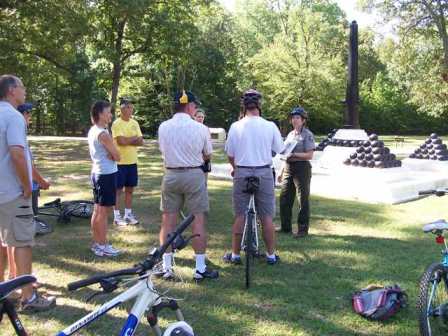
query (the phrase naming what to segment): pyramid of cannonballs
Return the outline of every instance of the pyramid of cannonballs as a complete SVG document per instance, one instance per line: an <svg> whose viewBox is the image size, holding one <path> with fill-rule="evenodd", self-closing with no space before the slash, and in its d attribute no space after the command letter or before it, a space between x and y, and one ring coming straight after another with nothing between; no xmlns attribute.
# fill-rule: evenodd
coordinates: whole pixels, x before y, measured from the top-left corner
<svg viewBox="0 0 448 336"><path fill-rule="evenodd" d="M328 146L330 144L333 138L337 131L337 129L333 129L330 133L328 133L327 137L323 140L317 145L315 150L318 151L323 151L327 145Z"/></svg>
<svg viewBox="0 0 448 336"><path fill-rule="evenodd" d="M383 141L379 140L377 134L372 134L369 136L369 140L364 141L357 147L355 152L350 155L350 157L345 160L344 163L346 165L358 167L379 168L386 168L401 167L402 164L400 160L397 160L395 154L391 153L389 148L385 146Z"/></svg>
<svg viewBox="0 0 448 336"><path fill-rule="evenodd" d="M448 154L447 145L443 143L442 139L435 133L432 133L429 138L426 139L422 145L418 148L411 154L410 153L409 158L418 159L434 160L443 161L448 161Z"/></svg>

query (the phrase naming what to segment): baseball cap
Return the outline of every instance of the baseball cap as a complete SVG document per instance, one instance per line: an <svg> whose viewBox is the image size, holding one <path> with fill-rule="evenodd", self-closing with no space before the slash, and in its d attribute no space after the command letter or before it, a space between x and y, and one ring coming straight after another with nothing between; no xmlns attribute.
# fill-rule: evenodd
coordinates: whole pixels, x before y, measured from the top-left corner
<svg viewBox="0 0 448 336"><path fill-rule="evenodd" d="M297 115L302 117L306 119L308 118L308 113L301 107L294 107L290 113L290 116L297 116Z"/></svg>
<svg viewBox="0 0 448 336"><path fill-rule="evenodd" d="M23 114L23 113L28 112L31 110L32 110L33 106L31 103L26 103L19 105L17 108L18 111Z"/></svg>
<svg viewBox="0 0 448 336"><path fill-rule="evenodd" d="M119 98L120 102L120 107L121 107L128 105L136 103L134 102L136 101L131 98L127 97L121 97Z"/></svg>
<svg viewBox="0 0 448 336"><path fill-rule="evenodd" d="M177 104L182 104L195 103L200 106L200 102L192 92L184 90L177 92L174 97L174 102Z"/></svg>

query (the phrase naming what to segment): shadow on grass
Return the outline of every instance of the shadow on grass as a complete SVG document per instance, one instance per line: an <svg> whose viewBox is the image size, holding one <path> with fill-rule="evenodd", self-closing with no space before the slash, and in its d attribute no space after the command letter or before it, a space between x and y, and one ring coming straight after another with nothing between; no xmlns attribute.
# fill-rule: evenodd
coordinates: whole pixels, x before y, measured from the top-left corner
<svg viewBox="0 0 448 336"><path fill-rule="evenodd" d="M253 287L248 291L244 290L244 267L236 268L221 262L220 258L230 247L232 221L231 183L209 179L210 191L210 211L208 224L210 265L220 270L220 280L197 285L192 283L190 275L194 265L190 246L176 258L179 270L187 275L187 283L159 285L163 288L171 288L170 296L185 298L181 305L188 321L199 335L227 336L266 335L292 336L301 335L412 335L417 330L413 307L404 311L385 325L372 323L358 317L352 313L348 298L353 291L372 283L398 283L408 290L411 300L417 294L417 282L428 260L439 256L427 251L432 242L401 226L396 232L406 234L407 239L381 238L382 225L390 220L391 207L313 197L311 205L311 238L296 240L288 236L278 236L278 249L283 262L272 268L262 260L256 261L253 270ZM39 316L33 321L41 323L38 335L48 335L44 319L51 318L67 324L87 313L83 307L82 300L92 289L86 289L79 293L68 293L61 281L72 281L88 277L101 271L107 272L131 266L145 257L149 247L156 245L161 216L159 210L160 184L162 172L160 156L155 146L147 146L140 151L141 165L141 184L137 191L134 206L136 212L143 220L143 228L130 228L123 231L110 230L111 241L127 252L119 259L102 261L92 257L90 250L90 229L88 221L75 221L65 226L57 225L55 233L37 240L43 245L36 248L36 261L49 275L46 288L65 294L78 302L60 306L52 313ZM63 159L48 161L47 172L53 176L75 174L86 175L85 180L65 179L62 186L69 196L83 187L90 194L90 189L80 181L88 181L89 168L86 144L52 143L39 145L40 155L51 156L54 149L47 146L61 147ZM117 315L111 312L112 316L95 323L88 332L95 336L116 334L124 320L122 311ZM353 235L346 231L337 232L338 225L353 227ZM140 326L137 335L146 335ZM329 222L333 222L328 230L322 230ZM93 303L100 304L104 299L97 298ZM362 235L366 227L373 229ZM61 280L60 275L66 275L65 280Z"/></svg>

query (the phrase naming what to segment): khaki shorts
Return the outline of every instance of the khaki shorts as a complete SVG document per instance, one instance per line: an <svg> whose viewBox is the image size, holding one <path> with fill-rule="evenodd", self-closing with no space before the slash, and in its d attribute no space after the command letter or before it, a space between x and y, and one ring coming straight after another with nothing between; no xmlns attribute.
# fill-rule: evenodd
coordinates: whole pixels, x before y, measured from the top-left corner
<svg viewBox="0 0 448 336"><path fill-rule="evenodd" d="M247 168L242 168L236 167L233 180L233 202L234 214L237 216L244 215L249 204L250 198L250 194L243 192L246 188L247 183L245 179L247 177L254 176L258 177L260 182L258 190L255 194L255 205L258 216L263 217L268 216L273 218L275 215L275 197L273 173L271 168L263 168L259 169Z"/></svg>
<svg viewBox="0 0 448 336"><path fill-rule="evenodd" d="M189 212L189 213L194 214L204 213L209 211L209 204L207 186L204 172L200 169L189 169L187 170L166 170L165 174L162 181L162 191L160 209L161 211L171 213L177 213L185 206Z"/></svg>
<svg viewBox="0 0 448 336"><path fill-rule="evenodd" d="M34 226L32 205L31 202L31 198L26 200L21 195L20 197L8 203L0 204L0 240L3 245L14 247L20 247L33 246L34 244L35 227Z"/></svg>

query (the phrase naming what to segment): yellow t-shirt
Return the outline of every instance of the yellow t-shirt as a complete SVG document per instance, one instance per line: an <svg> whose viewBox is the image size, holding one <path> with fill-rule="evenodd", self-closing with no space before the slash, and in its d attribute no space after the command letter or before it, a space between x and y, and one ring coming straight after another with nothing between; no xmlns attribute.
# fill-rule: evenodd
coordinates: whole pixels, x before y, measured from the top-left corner
<svg viewBox="0 0 448 336"><path fill-rule="evenodd" d="M138 122L133 119L126 121L120 118L118 118L113 122L112 127L112 134L114 142L118 149L121 157L121 161L117 164L136 164L138 160L137 157L137 146L129 145L122 146L117 144L116 138L119 136L127 137L131 137L136 136L141 137L142 135Z"/></svg>

